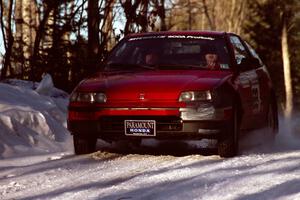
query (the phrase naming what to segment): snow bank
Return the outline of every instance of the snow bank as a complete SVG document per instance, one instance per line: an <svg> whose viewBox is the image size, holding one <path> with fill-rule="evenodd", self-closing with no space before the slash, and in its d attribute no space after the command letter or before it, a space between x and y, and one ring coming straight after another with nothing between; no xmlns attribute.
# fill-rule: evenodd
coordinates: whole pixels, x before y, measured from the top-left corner
<svg viewBox="0 0 300 200"><path fill-rule="evenodd" d="M68 100L68 94L53 87L49 87L45 83L43 87L37 83L17 80L10 80L5 83L0 83L0 158L7 158L19 156L40 154L41 153L49 153L70 150L72 145L69 140L70 135L66 127L66 115ZM47 83L51 85L52 81ZM39 90L34 90L35 88L39 88ZM37 93L42 90L41 94Z"/></svg>

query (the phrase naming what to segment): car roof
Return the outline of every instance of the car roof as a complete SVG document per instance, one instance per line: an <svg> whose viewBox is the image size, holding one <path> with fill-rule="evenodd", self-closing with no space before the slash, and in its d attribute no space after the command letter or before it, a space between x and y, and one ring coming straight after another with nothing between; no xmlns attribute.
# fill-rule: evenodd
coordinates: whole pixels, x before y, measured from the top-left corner
<svg viewBox="0 0 300 200"><path fill-rule="evenodd" d="M154 32L140 33L136 33L130 34L125 37L129 38L134 37L153 36L168 35L195 35L211 37L221 37L227 35L225 34L229 34L227 32L215 31L163 31L159 32Z"/></svg>

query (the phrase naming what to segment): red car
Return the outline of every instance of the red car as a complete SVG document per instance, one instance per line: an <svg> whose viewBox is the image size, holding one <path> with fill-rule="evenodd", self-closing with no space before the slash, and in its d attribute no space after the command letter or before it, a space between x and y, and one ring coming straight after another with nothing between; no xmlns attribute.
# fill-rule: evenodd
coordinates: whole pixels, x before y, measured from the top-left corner
<svg viewBox="0 0 300 200"><path fill-rule="evenodd" d="M137 144L144 138L167 139L217 139L218 154L222 157L228 157L235 156L238 152L239 136L240 130L246 130L267 127L275 135L278 129L277 105L274 90L266 67L252 48L236 34L223 32L187 32L164 32L135 34L125 37L111 52L105 62L103 70L93 76L82 81L71 94L68 117L68 128L73 135L76 154L83 154L93 152L98 138L108 141L126 140Z"/></svg>

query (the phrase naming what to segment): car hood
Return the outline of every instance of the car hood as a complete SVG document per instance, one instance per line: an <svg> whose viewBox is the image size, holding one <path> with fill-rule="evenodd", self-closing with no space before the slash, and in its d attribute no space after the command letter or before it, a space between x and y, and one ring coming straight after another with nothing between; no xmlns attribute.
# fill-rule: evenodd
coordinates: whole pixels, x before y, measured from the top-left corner
<svg viewBox="0 0 300 200"><path fill-rule="evenodd" d="M210 90L214 88L229 77L231 73L227 71L210 71L202 70L204 71L196 70L174 70L170 71L164 70L159 71L128 72L102 73L95 75L95 76L85 80L78 86L77 91L96 92L102 92L106 93L108 99L113 100L132 100L143 97L141 98L156 100L171 100L178 99L180 94L182 91L203 90Z"/></svg>

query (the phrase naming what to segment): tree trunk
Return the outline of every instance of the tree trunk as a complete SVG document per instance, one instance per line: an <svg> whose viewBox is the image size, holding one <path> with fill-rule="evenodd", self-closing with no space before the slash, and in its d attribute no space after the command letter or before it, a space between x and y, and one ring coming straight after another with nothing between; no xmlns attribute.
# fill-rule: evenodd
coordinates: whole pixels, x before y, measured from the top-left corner
<svg viewBox="0 0 300 200"><path fill-rule="evenodd" d="M204 13L207 19L210 30L216 30L216 27L212 20L213 16L212 18L210 14L209 15L208 6L206 0L202 0L203 7Z"/></svg>
<svg viewBox="0 0 300 200"><path fill-rule="evenodd" d="M286 97L285 108L284 113L286 118L291 118L293 107L293 98L292 85L291 74L290 65L289 50L288 41L287 26L285 18L283 14L283 19L282 34L281 38L282 52L283 65L284 71L284 75L285 91Z"/></svg>
<svg viewBox="0 0 300 200"><path fill-rule="evenodd" d="M89 0L88 3L88 51L89 63L88 70L87 68L88 73L92 73L95 68L97 65L98 58L99 52L99 20L100 20L98 4L98 0Z"/></svg>
<svg viewBox="0 0 300 200"><path fill-rule="evenodd" d="M33 54L33 52L34 40L36 36L37 24L37 6L34 1L32 1L22 0L22 16L23 20L22 27L22 34L23 50L22 52L23 54L24 61L22 69L15 69L16 73L20 74L21 75L23 71L23 70L28 71L29 71L30 67L30 59Z"/></svg>
<svg viewBox="0 0 300 200"><path fill-rule="evenodd" d="M45 26L47 22L50 15L50 13L53 9L55 7L51 6L45 6L44 16L39 25L38 28L35 39L34 44L33 51L33 55L31 61L30 77L29 79L34 81L38 78L36 73L35 72L37 66L37 62L40 48L40 44L43 37L45 33Z"/></svg>
<svg viewBox="0 0 300 200"><path fill-rule="evenodd" d="M161 31L165 31L167 30L166 23L166 18L165 20L166 16L165 5L165 0L161 0L159 7L159 11L158 14L161 20L161 25L160 29Z"/></svg>
<svg viewBox="0 0 300 200"><path fill-rule="evenodd" d="M114 35L113 26L114 15L113 14L113 7L115 3L115 0L107 0L105 5L104 12L103 24L101 28L101 45L100 43L101 49L111 50L115 43L116 42L114 37L112 36Z"/></svg>
<svg viewBox="0 0 300 200"><path fill-rule="evenodd" d="M23 54L23 38L22 40L23 32L23 23L24 23L22 15L23 7L23 0L17 0L15 4L15 26L16 30L14 39L15 39L14 47L18 54L17 62L14 63L15 67L19 73L21 70L21 74L23 74L24 52Z"/></svg>
<svg viewBox="0 0 300 200"><path fill-rule="evenodd" d="M188 30L192 30L192 11L191 2L192 1L188 0L187 4L188 14Z"/></svg>
<svg viewBox="0 0 300 200"><path fill-rule="evenodd" d="M8 8L7 21L6 33L2 32L4 33L3 37L7 42L4 44L6 44L5 49L6 53L5 54L4 63L3 67L1 71L1 76L0 78L1 80L13 74L11 66L11 61L10 61L14 39L12 33L12 26L11 22L13 7L13 0L10 0L8 4ZM3 1L1 0L1 13L3 13ZM2 17L1 19L1 27L4 28L5 28ZM6 38L5 36L6 35Z"/></svg>
<svg viewBox="0 0 300 200"><path fill-rule="evenodd" d="M141 2L141 6L139 14L139 18L137 19L139 23L139 24L141 27L141 32L147 32L148 24L147 16L148 14L148 2L149 4L148 0L142 0Z"/></svg>
<svg viewBox="0 0 300 200"><path fill-rule="evenodd" d="M234 17L236 17L235 12L236 14L236 0L231 0L231 3L229 2L226 3L230 5L227 7L231 9L228 10L230 10L228 20L228 30L229 32L233 32L234 28L234 21L238 20L238 19Z"/></svg>
<svg viewBox="0 0 300 200"><path fill-rule="evenodd" d="M136 13L137 9L140 4L142 0L135 0L132 4L131 0L126 0L123 2L120 0L120 2L124 10L126 18L126 23L124 29L124 34L126 35L132 32L132 25L137 22L136 21L137 18Z"/></svg>
<svg viewBox="0 0 300 200"><path fill-rule="evenodd" d="M5 10L3 3L3 2L4 1L0 0L0 24L2 36L3 44L5 50L7 49L7 45L6 36L5 28L4 19L5 19L4 14L4 8Z"/></svg>

